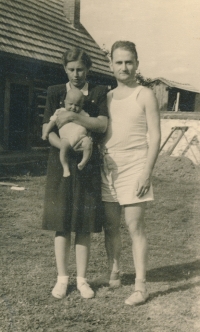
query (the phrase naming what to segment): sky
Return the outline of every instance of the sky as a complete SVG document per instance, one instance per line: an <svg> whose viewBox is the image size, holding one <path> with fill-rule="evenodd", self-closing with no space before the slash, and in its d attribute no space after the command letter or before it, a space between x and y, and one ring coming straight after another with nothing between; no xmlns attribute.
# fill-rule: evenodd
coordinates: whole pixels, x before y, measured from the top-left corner
<svg viewBox="0 0 200 332"><path fill-rule="evenodd" d="M81 0L81 22L100 47L110 50L112 44L117 40L128 40L134 42L136 45L140 62L139 69L142 75L150 78L163 77L167 79L182 83L189 83L200 90L200 0Z"/></svg>

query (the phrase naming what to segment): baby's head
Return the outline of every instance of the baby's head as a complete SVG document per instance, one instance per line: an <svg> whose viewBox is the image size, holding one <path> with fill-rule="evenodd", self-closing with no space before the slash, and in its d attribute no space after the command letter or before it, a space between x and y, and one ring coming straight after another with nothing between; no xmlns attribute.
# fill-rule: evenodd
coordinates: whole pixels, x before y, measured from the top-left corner
<svg viewBox="0 0 200 332"><path fill-rule="evenodd" d="M84 96L82 92L78 89L74 88L68 91L70 92L67 92L67 95L65 101L65 107L67 111L72 111L76 113L79 113L82 109L83 104L84 100Z"/></svg>

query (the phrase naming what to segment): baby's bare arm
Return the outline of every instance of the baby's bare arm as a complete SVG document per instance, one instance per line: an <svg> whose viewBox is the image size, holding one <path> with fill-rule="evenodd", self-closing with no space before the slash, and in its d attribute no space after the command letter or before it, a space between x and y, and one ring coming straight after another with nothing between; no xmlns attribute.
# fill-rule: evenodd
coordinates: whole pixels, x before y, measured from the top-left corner
<svg viewBox="0 0 200 332"><path fill-rule="evenodd" d="M51 121L47 124L43 125L42 139L45 140L47 140L49 135L49 134L53 128L56 124L55 121Z"/></svg>

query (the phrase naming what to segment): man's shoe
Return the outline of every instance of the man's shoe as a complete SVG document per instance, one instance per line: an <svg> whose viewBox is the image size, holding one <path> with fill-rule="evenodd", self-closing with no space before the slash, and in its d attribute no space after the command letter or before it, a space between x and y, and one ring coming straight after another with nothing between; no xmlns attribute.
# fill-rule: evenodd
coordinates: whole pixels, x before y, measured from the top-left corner
<svg viewBox="0 0 200 332"><path fill-rule="evenodd" d="M110 288L119 288L121 286L121 282L120 278L119 271L115 272L112 271L110 275L110 277L109 284Z"/></svg>
<svg viewBox="0 0 200 332"><path fill-rule="evenodd" d="M104 274L106 275L101 275L98 277L92 280L91 283L98 287L105 286L109 286L109 274Z"/></svg>
<svg viewBox="0 0 200 332"><path fill-rule="evenodd" d="M109 280L109 287L115 289L113 288L117 288L121 287L121 280L119 279L117 280Z"/></svg>
<svg viewBox="0 0 200 332"><path fill-rule="evenodd" d="M99 287L102 286L109 286L111 288L117 288L121 286L121 282L119 274L119 271L115 272L113 272L102 275L94 279L92 282L94 285Z"/></svg>
<svg viewBox="0 0 200 332"><path fill-rule="evenodd" d="M149 297L149 293L147 291L143 292L143 291L138 290L134 292L130 297L125 300L125 304L132 306L135 306L140 305L145 303Z"/></svg>

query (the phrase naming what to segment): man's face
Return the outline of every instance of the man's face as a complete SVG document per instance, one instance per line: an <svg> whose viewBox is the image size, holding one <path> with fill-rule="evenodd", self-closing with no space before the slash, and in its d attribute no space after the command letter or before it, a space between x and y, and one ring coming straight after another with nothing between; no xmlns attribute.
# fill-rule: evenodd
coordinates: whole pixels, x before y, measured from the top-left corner
<svg viewBox="0 0 200 332"><path fill-rule="evenodd" d="M131 52L125 49L121 48L117 48L113 53L113 57L111 61L111 68L113 71L114 75L119 82L126 83L130 82L135 80L135 76L138 65L139 64L135 57L135 55Z"/></svg>

